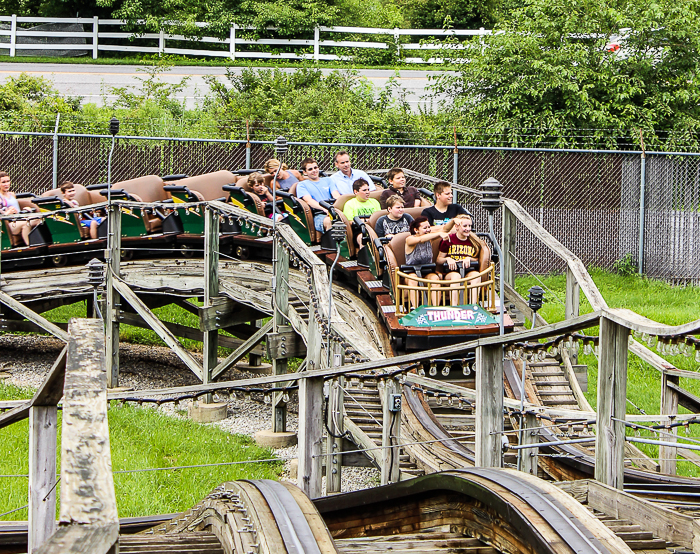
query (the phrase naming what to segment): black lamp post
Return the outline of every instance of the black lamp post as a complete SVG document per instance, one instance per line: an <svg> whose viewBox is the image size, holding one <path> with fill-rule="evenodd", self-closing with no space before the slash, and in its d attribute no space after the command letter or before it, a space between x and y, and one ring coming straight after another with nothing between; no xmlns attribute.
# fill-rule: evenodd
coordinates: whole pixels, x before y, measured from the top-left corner
<svg viewBox="0 0 700 554"><path fill-rule="evenodd" d="M529 296L528 305L531 310L533 310L532 328L535 328L537 311L542 308L544 291L540 286L533 286L528 290Z"/></svg>
<svg viewBox="0 0 700 554"><path fill-rule="evenodd" d="M272 211L273 241L272 270L272 293L275 316L273 319L273 332L277 332L277 313L278 308L276 300L277 261L278 263L277 254L279 240L277 232L277 206L276 187L277 179L281 170L282 162L284 155L288 150L286 137L280 136L276 139L274 148L276 157L279 162L279 165L272 181L272 194L273 198Z"/></svg>
<svg viewBox="0 0 700 554"><path fill-rule="evenodd" d="M481 187L482 195L481 199L482 207L488 212L489 230L489 235L491 240L495 247L499 257L501 269L503 266L503 257L500 246L495 236L493 229L494 212L499 209L501 205L501 197L502 185L496 179L491 177L482 183ZM500 335L504 335L504 286L502 272L501 270L499 281L499 297L500 319Z"/></svg>
<svg viewBox="0 0 700 554"><path fill-rule="evenodd" d="M107 229L108 245L109 243L109 237L111 232L110 223L111 216L109 212L111 209L111 193L112 183L111 176L112 158L116 140L116 136L119 132L120 122L116 117L111 117L109 124L109 131L112 136L110 152L108 157L107 196L108 205L107 210ZM107 263L111 265L111 253L108 252Z"/></svg>

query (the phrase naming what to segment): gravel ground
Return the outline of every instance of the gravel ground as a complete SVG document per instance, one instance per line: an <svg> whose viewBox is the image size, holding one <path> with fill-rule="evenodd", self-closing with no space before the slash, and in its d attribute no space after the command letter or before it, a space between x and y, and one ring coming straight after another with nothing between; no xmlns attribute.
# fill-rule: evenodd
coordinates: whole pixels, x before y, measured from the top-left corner
<svg viewBox="0 0 700 554"><path fill-rule="evenodd" d="M162 388L199 384L198 380L168 348L123 343L120 347L120 386L137 390ZM24 387L38 388L64 344L56 339L33 335L0 335L0 377L8 383ZM256 431L271 429L271 408L262 402L261 395L254 395L249 399L237 394L235 399L228 399L228 417L224 420L213 424L228 432L243 434L253 437ZM379 485L379 471L373 468L344 467L342 475L342 491L347 492L373 487ZM289 431L297 431L298 424L296 399L293 395L289 405L287 424ZM176 410L173 404L165 404L158 409L173 417L182 417L178 412L185 410L191 401L182 401ZM250 377L255 375L234 369L222 375L222 380L232 380ZM297 451L295 447L274 450L279 458L297 458ZM289 461L287 461L285 473L282 478L289 480ZM200 362L202 357L194 355Z"/></svg>

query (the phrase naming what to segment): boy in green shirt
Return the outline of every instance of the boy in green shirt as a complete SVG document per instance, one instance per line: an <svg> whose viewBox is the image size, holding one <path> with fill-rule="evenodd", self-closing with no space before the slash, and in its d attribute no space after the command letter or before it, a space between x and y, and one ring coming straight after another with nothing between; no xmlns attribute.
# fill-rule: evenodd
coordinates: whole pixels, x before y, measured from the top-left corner
<svg viewBox="0 0 700 554"><path fill-rule="evenodd" d="M357 215L362 218L367 218L377 211L381 209L379 202L376 199L370 198L370 190L369 183L363 179L359 179L353 182L353 191L356 197L346 202L343 209L344 214L351 223ZM362 235L360 233L357 237L358 248L362 248L361 239Z"/></svg>

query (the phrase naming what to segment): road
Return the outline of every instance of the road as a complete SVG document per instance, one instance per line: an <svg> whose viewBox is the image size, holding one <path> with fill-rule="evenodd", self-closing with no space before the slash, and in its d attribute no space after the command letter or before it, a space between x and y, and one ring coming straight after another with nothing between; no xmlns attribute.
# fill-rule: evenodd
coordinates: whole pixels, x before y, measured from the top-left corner
<svg viewBox="0 0 700 554"><path fill-rule="evenodd" d="M136 86L140 84L139 80L148 76L137 66L61 64L0 63L0 82L5 82L9 77L18 75L22 72L51 79L61 94L82 98L84 103L94 103L100 105L113 102L115 95L111 93L112 87ZM204 99L210 90L203 78L208 75L214 75L223 82L225 78L225 67L176 66L161 74L160 78L164 83L177 84L185 77L189 77L186 87L175 97L185 101L188 108L193 107ZM402 70L396 80L399 85L405 89L407 100L414 109L428 104L424 98L430 75L436 75L436 71ZM365 79L378 88L384 87L395 74L393 70L358 70L358 76ZM332 69L323 69L323 73L331 73ZM234 68L234 72L241 72L243 68ZM284 71L294 71L292 68Z"/></svg>

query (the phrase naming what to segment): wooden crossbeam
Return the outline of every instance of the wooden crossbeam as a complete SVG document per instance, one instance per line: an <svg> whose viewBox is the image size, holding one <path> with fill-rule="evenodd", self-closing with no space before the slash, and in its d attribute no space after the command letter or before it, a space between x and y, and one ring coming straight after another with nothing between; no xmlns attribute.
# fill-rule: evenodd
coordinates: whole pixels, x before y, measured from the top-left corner
<svg viewBox="0 0 700 554"><path fill-rule="evenodd" d="M202 367L193 357L187 349L185 349L175 336L170 332L154 313L146 306L123 280L115 277L113 280L113 286L117 291L150 326L163 341L170 347L195 375L202 379L203 373Z"/></svg>
<svg viewBox="0 0 700 554"><path fill-rule="evenodd" d="M272 329L273 321L269 320L262 328L247 340L224 360L213 369L211 378L214 379L219 375L227 370L239 361L256 347L264 339L266 334Z"/></svg>
<svg viewBox="0 0 700 554"><path fill-rule="evenodd" d="M4 304L16 312L37 325L49 333L66 342L68 341L68 333L32 310L28 308L4 292L0 291L0 303Z"/></svg>

